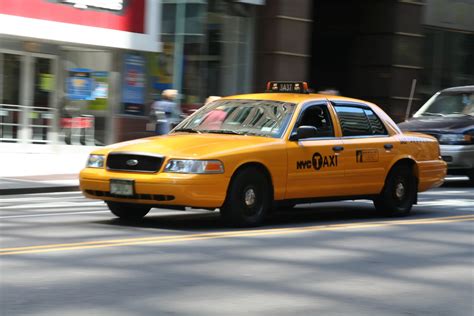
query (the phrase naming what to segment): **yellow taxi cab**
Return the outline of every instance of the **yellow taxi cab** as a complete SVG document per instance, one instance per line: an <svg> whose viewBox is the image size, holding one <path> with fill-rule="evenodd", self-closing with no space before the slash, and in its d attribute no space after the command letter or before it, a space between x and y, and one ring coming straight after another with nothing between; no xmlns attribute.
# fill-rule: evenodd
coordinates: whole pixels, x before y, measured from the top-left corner
<svg viewBox="0 0 474 316"><path fill-rule="evenodd" d="M417 133L402 133L390 117L373 103L344 97L308 93L307 83L302 82L269 82L266 93L230 96L209 103L186 119L167 135L129 141L108 146L91 153L86 166L80 173L80 187L86 197L104 200L113 214L124 219L138 219L144 217L152 207L219 209L224 222L234 226L259 226L271 210L281 207L291 207L299 203L334 200L359 199L372 199L377 210L390 215L407 215L417 200L417 193L441 185L446 174L446 164L440 157L439 144L434 137Z"/></svg>

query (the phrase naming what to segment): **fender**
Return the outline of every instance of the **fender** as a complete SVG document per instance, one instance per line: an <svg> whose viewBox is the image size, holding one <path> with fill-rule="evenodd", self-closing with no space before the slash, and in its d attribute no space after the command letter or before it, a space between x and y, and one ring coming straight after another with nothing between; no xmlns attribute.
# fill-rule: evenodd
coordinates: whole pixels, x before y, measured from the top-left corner
<svg viewBox="0 0 474 316"><path fill-rule="evenodd" d="M387 170L386 168L385 178L386 178L388 174L395 164L404 159L407 159L413 161L415 168L414 167L415 175L418 179L419 175L419 166L417 161L413 156L406 154L399 154L393 158L389 164Z"/></svg>

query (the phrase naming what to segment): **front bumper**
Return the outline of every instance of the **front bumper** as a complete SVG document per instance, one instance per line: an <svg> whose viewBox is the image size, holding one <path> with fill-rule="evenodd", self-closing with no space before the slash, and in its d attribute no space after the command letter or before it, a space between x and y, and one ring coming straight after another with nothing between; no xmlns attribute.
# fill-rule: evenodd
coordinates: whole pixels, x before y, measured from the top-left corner
<svg viewBox="0 0 474 316"><path fill-rule="evenodd" d="M226 195L227 189L230 179L223 174L203 174L199 175L193 174L160 173L152 174L125 172L114 172L103 169L85 168L80 172L80 187L84 195L88 198L119 202L157 205L184 206L203 208L217 208L223 205ZM110 179L119 179L134 180L134 189L135 193L133 197L119 197L110 195Z"/></svg>
<svg viewBox="0 0 474 316"><path fill-rule="evenodd" d="M466 169L464 170L474 169L474 145L440 145L441 155L444 161L446 161L448 166L448 171L453 170Z"/></svg>

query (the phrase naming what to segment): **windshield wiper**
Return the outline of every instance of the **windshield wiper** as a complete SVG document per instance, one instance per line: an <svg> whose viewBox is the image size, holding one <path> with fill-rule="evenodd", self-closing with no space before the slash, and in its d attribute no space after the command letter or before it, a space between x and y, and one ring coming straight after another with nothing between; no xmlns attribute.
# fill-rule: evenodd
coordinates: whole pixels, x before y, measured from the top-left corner
<svg viewBox="0 0 474 316"><path fill-rule="evenodd" d="M190 128L180 128L173 131L176 132L185 132L194 133L198 133L200 134L201 132L197 130Z"/></svg>
<svg viewBox="0 0 474 316"><path fill-rule="evenodd" d="M425 116L439 116L444 117L444 115L440 113L424 112L420 115Z"/></svg>
<svg viewBox="0 0 474 316"><path fill-rule="evenodd" d="M222 129L224 130L201 130L202 132L209 133L224 134L241 135L242 135L242 133L232 130Z"/></svg>

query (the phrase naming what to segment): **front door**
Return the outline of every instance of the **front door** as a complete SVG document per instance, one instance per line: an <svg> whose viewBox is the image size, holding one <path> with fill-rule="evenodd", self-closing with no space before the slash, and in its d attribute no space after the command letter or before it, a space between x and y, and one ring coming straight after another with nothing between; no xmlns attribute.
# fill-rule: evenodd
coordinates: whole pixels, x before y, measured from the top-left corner
<svg viewBox="0 0 474 316"><path fill-rule="evenodd" d="M339 156L339 151L343 141L335 138L333 121L326 103L316 103L304 106L294 127L293 132L300 126L315 126L317 130L315 137L288 142L287 148L288 156L288 178L287 187L285 199L298 199L333 196L343 195L342 185L344 180L344 169Z"/></svg>

